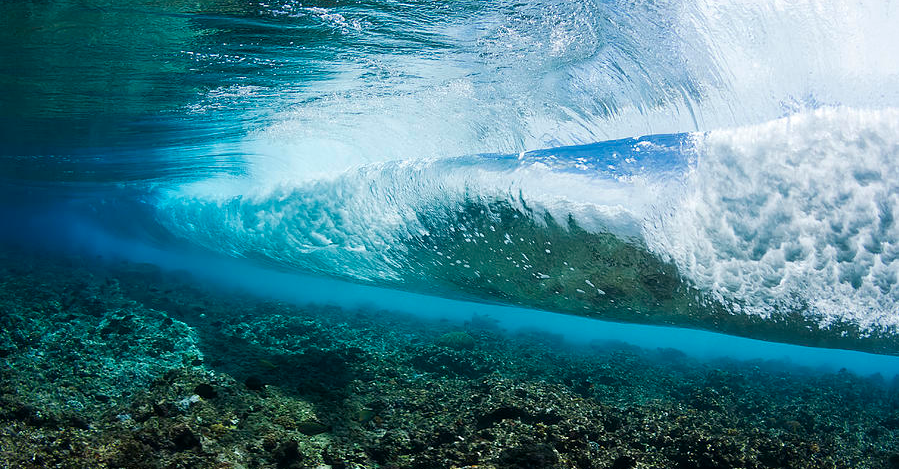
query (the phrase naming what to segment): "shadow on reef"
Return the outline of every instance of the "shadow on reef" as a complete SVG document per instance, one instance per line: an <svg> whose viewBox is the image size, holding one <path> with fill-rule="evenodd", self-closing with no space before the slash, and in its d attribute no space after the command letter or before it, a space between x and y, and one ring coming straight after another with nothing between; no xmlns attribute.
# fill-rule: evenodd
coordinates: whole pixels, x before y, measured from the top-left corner
<svg viewBox="0 0 899 469"><path fill-rule="evenodd" d="M228 308L215 308L211 313L203 300L209 300L209 294L190 289L166 290L150 287L149 291L137 287L129 292L151 307L169 311L174 318L191 326L198 335L197 346L204 358L202 364L209 369L230 375L242 382L249 390L264 391L267 386L276 386L285 393L303 397L316 405L323 415L333 414L336 408L350 393L349 387L354 380L370 381L373 375L362 366L371 357L359 347L346 347L319 323L307 317L296 317L296 312L276 303L263 302L253 303L251 311L245 310L235 313ZM159 274L158 270L147 266L152 274ZM157 282L164 285L165 279L157 278ZM190 294L179 298L184 291Z"/></svg>
<svg viewBox="0 0 899 469"><path fill-rule="evenodd" d="M218 328L229 327L224 321L218 320L206 326L197 327L200 337L199 347L207 359L205 363L208 368L231 375L243 381L249 389L260 390L269 385L276 386L290 393L308 398L313 402L331 407L349 394L349 386L354 379L371 379L357 364L365 361L365 352L357 347L334 350L318 348L321 344L313 344L316 338L309 338L309 347L278 353L274 353L247 340L223 334ZM302 332L285 329L285 334L308 334L309 330Z"/></svg>

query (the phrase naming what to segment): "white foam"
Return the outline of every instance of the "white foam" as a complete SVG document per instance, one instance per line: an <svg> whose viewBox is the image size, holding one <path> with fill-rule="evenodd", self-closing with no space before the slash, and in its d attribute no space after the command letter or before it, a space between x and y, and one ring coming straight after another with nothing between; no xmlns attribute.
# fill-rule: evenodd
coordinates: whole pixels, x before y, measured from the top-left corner
<svg viewBox="0 0 899 469"><path fill-rule="evenodd" d="M821 325L844 321L857 324L864 329L895 328L899 323L899 284L899 123L899 110L867 111L839 108L801 114L755 126L696 135L697 164L688 177L685 196L660 230L648 226L647 240L655 251L670 256L684 274L705 291L712 292L721 300L740 302L747 313L767 315L781 308L796 307L818 317Z"/></svg>
<svg viewBox="0 0 899 469"><path fill-rule="evenodd" d="M420 21L380 11L387 19L416 28L393 37L390 31L369 38L370 30L355 32L363 42L401 41L410 34L417 39L395 54L346 51L345 59L313 64L329 74L304 84L299 94L292 83L279 99L277 89L267 91L277 101L274 115L246 143L255 179L269 182L283 180L314 180L374 162L420 158L442 158L486 152L508 153L650 134L688 132L755 124L826 105L878 108L899 106L899 56L893 50L899 42L899 6L896 2L825 0L688 0L668 2L551 2L539 1L489 3L473 10L454 10L434 21ZM210 93L212 104L222 99Z"/></svg>

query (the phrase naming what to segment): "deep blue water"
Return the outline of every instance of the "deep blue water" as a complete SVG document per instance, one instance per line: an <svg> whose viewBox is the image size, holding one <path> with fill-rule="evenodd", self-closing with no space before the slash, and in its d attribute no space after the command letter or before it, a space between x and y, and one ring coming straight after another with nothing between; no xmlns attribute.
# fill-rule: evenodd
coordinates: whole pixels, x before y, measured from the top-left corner
<svg viewBox="0 0 899 469"><path fill-rule="evenodd" d="M103 1L15 1L5 4L0 21L0 179L4 237L67 249L84 248L162 263L198 251L196 271L228 270L230 282L265 268L328 285L302 292L329 302L355 291L399 307L413 294L464 302L448 308L525 317L535 309L618 322L681 327L804 345L899 354L899 59L893 52L899 8L894 2L665 1L405 2L187 1L122 3ZM650 345L685 333L678 329L621 329L608 325L605 333ZM547 316L545 327L583 331L587 325ZM679 343L717 343L721 336L687 334ZM213 256L235 260L220 269ZM734 338L735 351L754 347Z"/></svg>

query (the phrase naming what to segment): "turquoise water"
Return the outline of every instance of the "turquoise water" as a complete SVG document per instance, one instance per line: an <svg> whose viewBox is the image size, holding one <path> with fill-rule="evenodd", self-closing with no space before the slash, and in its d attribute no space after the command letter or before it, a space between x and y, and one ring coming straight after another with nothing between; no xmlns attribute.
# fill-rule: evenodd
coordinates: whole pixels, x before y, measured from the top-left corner
<svg viewBox="0 0 899 469"><path fill-rule="evenodd" d="M507 334L528 333L544 334L562 341L574 350L588 350L594 346L636 346L647 350L668 349L702 360L731 359L793 370L802 369L817 373L831 373L845 369L862 376L878 374L887 379L899 377L899 357L839 349L811 347L750 339L701 330L605 321L499 304L476 303L362 285L324 277L253 267L241 262L191 251L164 251L152 246L135 244L98 233L88 226L76 228L75 242L79 249L108 258L123 258L133 262L154 264L170 271L191 273L215 291L222 288L231 291L246 291L262 297L301 304L310 303L338 306L350 310L381 310L397 312L426 321L447 321L459 327L482 324L504 330Z"/></svg>
<svg viewBox="0 0 899 469"><path fill-rule="evenodd" d="M327 302L351 296L399 309L428 297L434 311L489 311L506 321L534 324L581 341L619 339L647 346L722 350L739 358L805 356L807 349L768 346L734 337L895 355L899 350L899 226L899 60L893 52L899 8L891 2L561 2L298 2L188 1L119 3L96 1L53 2L14 1L5 6L0 22L0 183L5 237L64 248L82 248L163 263L195 251L194 271L227 271L227 281L258 276L259 269L306 277L295 282L325 286L303 289L284 279L283 294ZM806 361L892 374L896 364L890 359L822 351L828 357ZM566 314L532 319L535 310Z"/></svg>

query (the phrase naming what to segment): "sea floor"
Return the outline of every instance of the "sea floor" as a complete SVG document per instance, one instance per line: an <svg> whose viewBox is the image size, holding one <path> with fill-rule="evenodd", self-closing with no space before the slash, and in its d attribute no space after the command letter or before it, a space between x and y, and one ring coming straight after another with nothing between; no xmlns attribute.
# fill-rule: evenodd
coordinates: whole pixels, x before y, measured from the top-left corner
<svg viewBox="0 0 899 469"><path fill-rule="evenodd" d="M577 468L899 468L899 382L878 376L860 377L845 371L829 374L772 362L699 361L673 350L647 350L607 343L573 347L558 337L537 331L509 333L482 315L463 323L430 320L377 309L288 304L202 285L185 273L170 273L149 265L74 256L58 256L5 249L0 257L0 468Z"/></svg>

